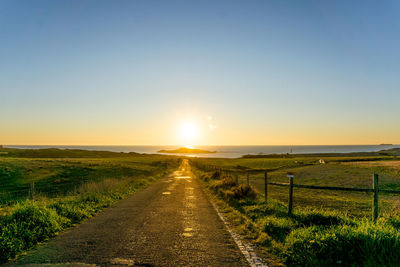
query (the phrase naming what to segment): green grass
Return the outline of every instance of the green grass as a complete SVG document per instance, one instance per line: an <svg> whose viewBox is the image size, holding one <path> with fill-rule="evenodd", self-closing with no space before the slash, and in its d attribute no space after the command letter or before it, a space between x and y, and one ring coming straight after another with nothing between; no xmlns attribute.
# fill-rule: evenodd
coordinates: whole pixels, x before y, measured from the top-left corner
<svg viewBox="0 0 400 267"><path fill-rule="evenodd" d="M290 266L396 266L400 261L400 224L398 196L380 194L381 217L375 224L371 220L371 208L372 196L365 193L300 189L294 188L294 214L288 217L286 204L289 189L270 185L268 203L264 203L264 196L259 192L264 192L264 175L251 175L251 191L259 194L247 196L242 194L237 195L233 194L241 185L236 184L233 176L217 172L206 172L199 170L195 172L203 178L205 184L211 194L215 195L222 211L233 225L236 231L256 244L261 252L265 253L268 263L273 266L283 264ZM289 168L269 173L269 181L287 182L286 173L288 169L296 174L294 183L305 184L371 188L372 173L378 171L381 176L380 184L382 188L398 188L400 179L398 175L398 161L394 161L390 164L386 161L360 163L346 159L346 164L337 159L329 164L319 164L308 166L297 166L289 165ZM231 169L238 165L254 168L265 166L277 166L278 160L274 159L269 163L261 162L272 159L258 159L229 159L207 160L209 165L215 163ZM239 182L245 184L245 176L241 175Z"/></svg>
<svg viewBox="0 0 400 267"><path fill-rule="evenodd" d="M361 188L372 188L372 177L374 173L379 173L379 185L381 189L385 189L400 190L400 160L356 161L357 157L350 161L348 157L344 157L345 161L342 163L340 158L334 158L334 160L325 164L319 164L316 159L308 158L308 162L302 158L280 159L259 158L251 159L198 159L194 162L199 162L199 167L213 165L227 169L239 171L264 168L269 169L276 167L283 167L281 170L268 172L268 180L271 182L289 182L285 174L289 171L295 173L294 183L307 185L330 186ZM371 216L372 194L368 193L341 191L315 190L296 188L294 190L294 208L322 208L334 211L346 210L350 214L357 216ZM380 194L379 198L380 214L384 214L391 211L394 208L398 208L398 204L400 199L400 195ZM278 200L284 203L288 203L288 188L269 185L268 190L268 196L272 199ZM264 192L264 173L250 173L250 184L259 192ZM247 181L245 172L236 172L238 175L239 183L246 184ZM234 166L242 166L241 170Z"/></svg>
<svg viewBox="0 0 400 267"><path fill-rule="evenodd" d="M5 261L32 247L36 244L52 237L61 231L90 217L121 199L133 193L178 167L180 158L154 155L140 155L132 153L128 156L89 158L61 158L56 155L52 158L26 158L0 157L0 263ZM29 188L31 182L35 182L35 200L30 200ZM25 154L21 152L16 154Z"/></svg>
<svg viewBox="0 0 400 267"><path fill-rule="evenodd" d="M35 182L35 193L48 196L54 196L62 194L67 194L74 191L82 184L94 181L100 181L107 178L113 178L124 179L136 176L145 176L165 169L173 162L172 158L167 161L165 156L154 156L132 155L130 157L108 158L65 158L61 159L57 158L40 158L36 159L32 158L0 158L0 203L12 202L28 196L31 182Z"/></svg>
<svg viewBox="0 0 400 267"><path fill-rule="evenodd" d="M294 183L307 185L330 186L334 186L356 188L372 188L372 178L374 172L380 175L379 187L383 189L400 189L400 177L394 173L384 172L380 172L375 169L356 167L339 163L333 163L331 164L323 164L290 169L290 171L295 173ZM295 208L303 208L307 207L318 208L324 208L330 210L346 210L351 214L359 216L368 216L371 214L372 194L368 193L340 191L316 190L294 188L294 204ZM400 195L380 194L379 203L381 209L379 213L384 214L394 208L394 203L398 202ZM288 198L288 189L284 187L269 186L268 193L270 198L278 200L287 204ZM264 178L263 174L252 174L250 177L250 183L260 192L264 192ZM287 170L281 170L267 174L269 181L276 182L288 182L286 175ZM242 175L239 180L244 183L246 178Z"/></svg>
<svg viewBox="0 0 400 267"><path fill-rule="evenodd" d="M340 265L373 266L396 266L400 261L400 233L398 228L390 224L386 218L383 218L375 224L367 220L356 222L352 225L345 224L326 228L316 225L308 227L302 227L292 231L286 238L284 243L285 247L283 254L286 258L287 265L297 265L320 266L325 265L329 266Z"/></svg>

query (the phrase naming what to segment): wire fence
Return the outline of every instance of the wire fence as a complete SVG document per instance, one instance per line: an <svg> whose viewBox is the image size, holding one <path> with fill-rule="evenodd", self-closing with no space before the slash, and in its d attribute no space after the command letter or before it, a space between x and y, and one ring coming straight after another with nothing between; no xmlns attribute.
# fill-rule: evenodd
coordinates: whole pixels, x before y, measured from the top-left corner
<svg viewBox="0 0 400 267"><path fill-rule="evenodd" d="M33 182L18 186L6 186L0 187L0 204L8 204L16 202L23 200L30 199L34 200L35 198L43 196L48 197L64 196L70 194L76 194L81 186L89 182L84 176L80 182L73 181L63 182L54 182L48 183L41 181L37 182Z"/></svg>
<svg viewBox="0 0 400 267"><path fill-rule="evenodd" d="M383 183L387 180L386 174L381 174L382 180L378 174L371 172L369 177L365 177L365 182L366 186L362 188L351 186L351 180L349 186L337 186L327 181L328 185L321 185L319 181L314 184L306 183L302 183L301 179L296 180L296 174L291 172L293 167L282 167L271 169L247 169L241 170L235 169L223 168L214 165L202 164L193 160L192 163L196 168L206 172L219 172L222 178L228 176L235 180L238 185L244 184L254 187L264 198L266 202L270 199L275 199L288 204L288 213L291 214L294 208L320 208L330 210L339 210L347 213L351 215L362 216L372 216L373 220L376 220L380 214L388 213L393 211L400 212L399 208L400 204L400 190L386 189L387 185L392 185Z"/></svg>

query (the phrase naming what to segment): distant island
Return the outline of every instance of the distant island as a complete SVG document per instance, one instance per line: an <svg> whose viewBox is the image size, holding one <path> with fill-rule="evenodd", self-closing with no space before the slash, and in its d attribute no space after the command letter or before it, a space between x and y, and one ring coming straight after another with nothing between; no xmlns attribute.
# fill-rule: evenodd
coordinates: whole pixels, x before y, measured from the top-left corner
<svg viewBox="0 0 400 267"><path fill-rule="evenodd" d="M216 151L211 151L200 149L195 149L182 147L182 148L168 150L162 149L164 150L159 150L158 153L203 153L207 154L216 153Z"/></svg>

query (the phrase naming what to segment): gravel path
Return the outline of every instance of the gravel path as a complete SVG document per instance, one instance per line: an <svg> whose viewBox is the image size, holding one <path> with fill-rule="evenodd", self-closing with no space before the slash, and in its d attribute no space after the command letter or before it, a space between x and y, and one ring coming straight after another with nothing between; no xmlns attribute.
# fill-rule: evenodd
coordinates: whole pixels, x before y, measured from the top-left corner
<svg viewBox="0 0 400 267"><path fill-rule="evenodd" d="M122 201L91 219L63 233L37 249L28 253L15 264L41 264L38 266L52 266L56 263L62 263L57 266L118 266L248 266L247 262L203 192L199 183L191 174L189 163L185 160L179 168L173 174L158 181L147 188Z"/></svg>

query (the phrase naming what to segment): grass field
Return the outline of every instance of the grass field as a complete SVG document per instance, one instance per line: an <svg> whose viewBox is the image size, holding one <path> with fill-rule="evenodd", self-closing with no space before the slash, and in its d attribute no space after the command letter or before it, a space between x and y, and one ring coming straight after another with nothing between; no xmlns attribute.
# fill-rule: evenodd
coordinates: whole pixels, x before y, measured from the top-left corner
<svg viewBox="0 0 400 267"><path fill-rule="evenodd" d="M246 185L246 171L257 169L269 169L268 180L275 182L287 182L286 171L295 172L295 184L371 188L373 172L380 175L380 188L400 190L400 161L392 155L334 155L324 158L326 164L319 164L320 156L289 156L257 158L225 159L190 159L198 176L202 177L206 186L215 197L237 231L257 244L272 260L270 265L311 266L331 265L348 266L392 266L400 261L400 223L399 196L384 194L379 195L380 218L376 224L371 221L372 195L365 193L301 189L294 188L294 216L287 216L288 189L270 185L268 189L269 203L264 203L264 173L250 173L250 187ZM0 261L5 261L55 235L61 231L90 217L128 195L133 193L178 167L180 160L177 156L147 155L92 151L47 149L43 150L20 150L6 149L0 155ZM233 172L239 173L239 184L235 183ZM34 202L30 189L34 182ZM213 166L213 171L201 170ZM219 173L220 168L231 171Z"/></svg>
<svg viewBox="0 0 400 267"><path fill-rule="evenodd" d="M0 178L2 182L0 185L0 203L16 200L26 197L29 193L31 183L34 182L36 195L52 196L69 193L77 189L81 185L88 182L94 182L109 178L118 179L122 180L128 178L152 175L154 172L159 172L168 167L168 162L165 157L159 156L136 156L138 155L127 158L84 158L80 159L74 158L70 159L66 158L62 159L55 158L0 158Z"/></svg>
<svg viewBox="0 0 400 267"><path fill-rule="evenodd" d="M201 159L195 160L202 166L216 166L220 168L231 170L238 170L239 182L243 184L247 183L245 170L260 169L272 169L281 167L281 169L268 172L268 180L271 182L289 182L285 174L289 171L295 173L294 183L307 185L328 186L348 187L355 188L372 188L372 178L374 173L379 174L379 185L381 189L385 189L400 190L400 161L386 156L381 158L371 157L332 157L327 159L325 164L319 164L319 158L309 157L280 159L268 158L242 159ZM296 188L294 190L294 207L302 208L306 207L313 208L323 208L329 210L347 211L350 215L365 216L371 215L372 194L368 193L339 191L315 190ZM400 199L399 195L380 194L379 201L381 214L388 212L395 208ZM268 190L268 194L271 199L276 199L286 204L288 200L288 188L269 185ZM259 192L263 194L264 190L264 174L260 172L258 173L250 173L250 183Z"/></svg>
<svg viewBox="0 0 400 267"><path fill-rule="evenodd" d="M377 152L359 153L344 153L308 154L289 154L267 155L248 155L241 158L196 158L196 162L201 165L212 165L226 169L237 170L242 170L247 168L252 169L272 169L282 167L291 167L302 166L316 163L321 159L328 163L341 163L345 162L349 163L354 162L362 162L381 161L396 160L400 155L400 149L393 149L391 150L385 150Z"/></svg>
<svg viewBox="0 0 400 267"><path fill-rule="evenodd" d="M380 175L379 188L400 190L400 160L386 156L381 158L371 157L332 157L327 159L325 164L318 164L319 158L308 157L300 158L208 159L197 159L191 161L199 167L197 175L203 178L206 186L217 199L222 209L237 231L252 241L263 251L269 255L269 264L273 266L283 264L292 266L395 266L400 260L400 222L399 195L379 194L380 217L375 224L371 219L372 195L366 193L304 189L294 188L294 212L292 216L287 215L288 187L268 186L268 203L264 203L264 173L250 173L250 188L246 184L246 170L265 168L270 169L283 167L279 170L268 172L268 180L275 182L288 182L287 171L295 173L294 183L310 185L371 188L373 172ZM235 176L230 172L219 172L219 168L242 171L239 177L239 185L235 183ZM204 171L211 166L216 166L216 170Z"/></svg>
<svg viewBox="0 0 400 267"><path fill-rule="evenodd" d="M41 242L55 235L59 232L90 217L128 195L133 193L178 167L180 158L157 155L141 155L134 153L125 154L108 152L75 151L55 150L9 150L0 156L0 262L11 258ZM31 186L34 181L34 201L32 201Z"/></svg>

